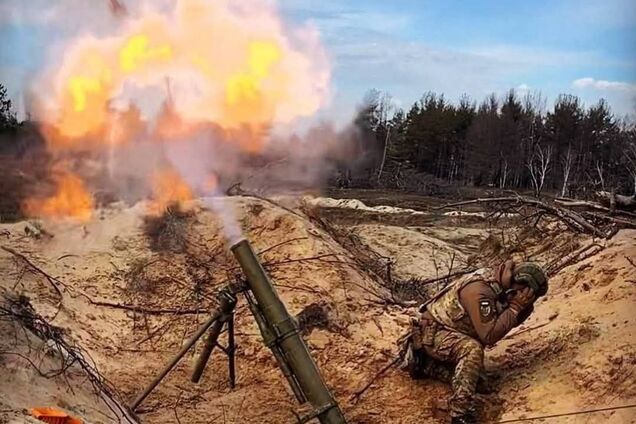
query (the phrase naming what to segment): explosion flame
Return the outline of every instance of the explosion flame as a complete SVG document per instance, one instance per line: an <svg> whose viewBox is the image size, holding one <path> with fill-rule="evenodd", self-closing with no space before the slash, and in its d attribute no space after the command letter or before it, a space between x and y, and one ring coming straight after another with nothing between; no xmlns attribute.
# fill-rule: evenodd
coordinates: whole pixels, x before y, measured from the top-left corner
<svg viewBox="0 0 636 424"><path fill-rule="evenodd" d="M91 217L94 204L93 199L86 189L83 180L74 174L68 173L63 173L55 177L55 181L57 188L56 192L53 196L42 199L30 199L25 202L24 207L27 214L37 216L46 216L58 218L65 217L70 217L82 221L88 221Z"/></svg>
<svg viewBox="0 0 636 424"><path fill-rule="evenodd" d="M79 36L69 41L63 55L38 80L38 93L48 93L38 98L37 112L50 149L55 152L83 151L110 151L110 162L117 156L113 151L129 145L128 155L140 144L155 143L158 154L164 156L153 169L144 169L156 206L191 198L202 183L179 173L189 165L173 164L166 144L192 143L213 126L223 133L223 142L235 144L239 152L262 152L266 145L268 129L314 114L325 102L329 85L330 67L316 30L309 26L290 28L284 24L273 2L264 0L246 2L225 0L176 0L171 8L160 7L149 1L137 12L128 12L109 35ZM81 179L67 170L66 177L60 180L56 200L38 200L43 207L27 207L28 212L58 217L63 208L44 207L47 201L62 203L76 195L81 205L88 205L85 194L77 195ZM208 157L210 164L196 179L223 172L214 168L215 157ZM195 154L184 160L202 161L194 149L189 149ZM33 205L38 202L33 198L26 203Z"/></svg>

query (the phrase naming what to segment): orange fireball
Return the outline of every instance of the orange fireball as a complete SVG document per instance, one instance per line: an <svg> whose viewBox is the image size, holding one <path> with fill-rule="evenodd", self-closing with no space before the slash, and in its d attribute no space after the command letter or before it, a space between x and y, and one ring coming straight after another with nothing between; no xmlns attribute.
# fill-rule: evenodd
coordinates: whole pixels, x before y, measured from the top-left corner
<svg viewBox="0 0 636 424"><path fill-rule="evenodd" d="M148 213L156 215L162 214L170 206L175 204L182 207L184 203L193 199L193 191L175 170L168 168L154 174L152 179L153 185L153 197L148 206Z"/></svg>
<svg viewBox="0 0 636 424"><path fill-rule="evenodd" d="M312 115L324 104L328 96L330 69L327 57L315 27L310 25L289 27L280 16L275 0L255 0L247 3L230 0L176 0L161 7L148 0L143 7L132 9L120 23L106 31L93 34L82 33L70 39L61 52L42 72L34 89L38 96L35 109L48 145L60 157L78 151L89 151L106 158L110 178L117 178L116 165L125 154L143 151L145 142L156 142L145 167L139 170L154 189L149 212L160 214L171 204L186 202L194 197L193 189L211 190L199 181L194 181L191 188L174 169L162 169L154 174L150 169L158 163L175 164L166 143L200 143L206 146L222 141L235 144L240 150L258 154L266 147L269 134L299 118ZM56 178L57 193L49 199L31 199L25 203L25 209L32 215L69 216L81 219L89 219L93 201L79 176L67 173ZM210 169L216 169L214 152L179 158L180 163L210 161Z"/></svg>
<svg viewBox="0 0 636 424"><path fill-rule="evenodd" d="M81 178L69 172L66 172L55 177L56 191L53 196L42 199L35 198L26 200L24 204L24 209L27 215L33 216L57 218L70 217L82 221L86 221L91 218L94 202L93 198L86 189L84 183Z"/></svg>
<svg viewBox="0 0 636 424"><path fill-rule="evenodd" d="M251 133L250 137L233 139L240 147L253 152L263 148L264 129L279 123L287 124L296 118L313 114L326 101L329 78L329 68L324 51L314 30L308 27L288 30L279 16L275 4L268 1L255 1L247 8L238 7L230 0L177 0L172 7L162 9L144 8L140 14L129 17L126 25L118 27L117 32L108 36L79 36L70 43L59 63L51 67L52 72L41 77L46 86L38 89L44 95L41 113L44 121L55 129L48 141L57 148L90 148L96 143L106 143L110 129L116 123L117 109L123 104L146 105L144 119L161 128L169 127L173 136L175 131L189 131L203 124L213 123L230 132ZM172 109L171 114L163 114L158 106L167 99ZM166 124L161 121L167 118L172 120Z"/></svg>

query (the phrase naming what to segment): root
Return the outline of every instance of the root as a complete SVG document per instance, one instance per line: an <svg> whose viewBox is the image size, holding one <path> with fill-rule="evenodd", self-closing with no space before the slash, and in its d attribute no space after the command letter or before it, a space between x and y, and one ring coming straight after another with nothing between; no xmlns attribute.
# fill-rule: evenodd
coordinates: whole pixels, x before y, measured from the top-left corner
<svg viewBox="0 0 636 424"><path fill-rule="evenodd" d="M0 306L0 319L14 322L46 343L49 348L55 350L61 362L57 369L47 371L43 370L27 356L18 352L2 351L0 354L18 356L25 360L44 378L50 378L61 376L68 380L67 374L73 366L77 366L85 372L87 379L94 389L94 393L102 399L107 407L118 417L123 417L129 424L137 422L118 399L121 398L115 387L100 374L94 362L87 353L78 346L70 343L65 340L66 335L63 329L49 324L43 317L36 313L28 299L22 295L16 297L5 294L3 298L4 304Z"/></svg>

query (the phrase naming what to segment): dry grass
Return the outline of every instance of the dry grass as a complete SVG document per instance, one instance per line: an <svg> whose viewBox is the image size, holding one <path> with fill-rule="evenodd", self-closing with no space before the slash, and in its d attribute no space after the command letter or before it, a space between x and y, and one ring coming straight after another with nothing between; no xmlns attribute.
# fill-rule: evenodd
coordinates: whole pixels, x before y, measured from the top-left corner
<svg viewBox="0 0 636 424"><path fill-rule="evenodd" d="M184 211L178 204L174 204L167 207L163 214L158 216L147 216L144 220L143 230L149 240L151 250L158 252L163 252L182 253L186 250L189 226L194 213L190 211Z"/></svg>

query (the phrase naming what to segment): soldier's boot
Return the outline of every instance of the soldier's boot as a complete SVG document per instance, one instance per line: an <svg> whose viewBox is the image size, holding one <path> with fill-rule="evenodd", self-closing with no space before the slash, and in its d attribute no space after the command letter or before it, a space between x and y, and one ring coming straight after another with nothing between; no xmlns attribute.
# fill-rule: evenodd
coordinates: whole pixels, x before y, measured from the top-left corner
<svg viewBox="0 0 636 424"><path fill-rule="evenodd" d="M476 412L473 410L471 410L460 416L456 416L451 418L451 424L476 424L478 423L477 416Z"/></svg>
<svg viewBox="0 0 636 424"><path fill-rule="evenodd" d="M452 417L451 422L451 424L477 424L477 421L471 416L461 416L459 417Z"/></svg>

